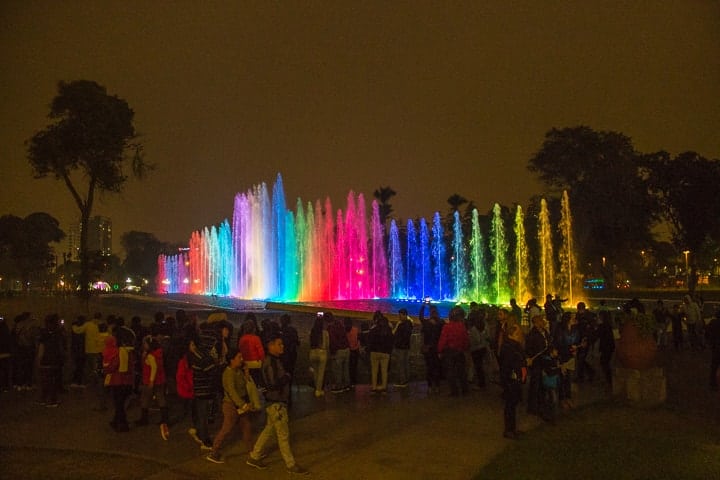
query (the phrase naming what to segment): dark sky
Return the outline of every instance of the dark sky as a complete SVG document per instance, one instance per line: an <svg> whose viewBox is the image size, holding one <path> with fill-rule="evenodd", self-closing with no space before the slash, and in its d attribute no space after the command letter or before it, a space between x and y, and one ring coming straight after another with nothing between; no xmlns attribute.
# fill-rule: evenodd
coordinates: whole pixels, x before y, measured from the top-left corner
<svg viewBox="0 0 720 480"><path fill-rule="evenodd" d="M59 219L64 230L79 216L63 183L52 180L33 180L23 142L49 123L46 116L59 80L93 79L127 101L136 113L136 125L156 170L147 180L129 183L123 195L103 198L94 212L113 218L116 251L121 233L130 230L148 231L167 241L186 241L192 231L231 216L234 194L283 173L288 204L330 196L335 209L343 208L349 189L364 193L369 200L377 187L389 185L398 192L392 202L398 217L431 216L434 211L448 209L446 199L455 192L475 201L482 213L497 203L526 205L529 197L543 190L525 167L550 128L583 125L626 133L640 152L694 150L709 158L720 158L720 1L477 1L461 5L447 2L369 2L22 1L6 0L0 7L0 153L3 181L0 190L0 212L22 216L44 210Z"/></svg>

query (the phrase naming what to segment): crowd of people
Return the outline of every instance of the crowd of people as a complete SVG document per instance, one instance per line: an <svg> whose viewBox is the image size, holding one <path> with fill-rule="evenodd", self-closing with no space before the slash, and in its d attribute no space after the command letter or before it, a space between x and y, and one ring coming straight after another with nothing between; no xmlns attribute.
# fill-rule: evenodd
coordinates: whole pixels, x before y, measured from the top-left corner
<svg viewBox="0 0 720 480"><path fill-rule="evenodd" d="M89 389L96 410L104 410L111 398L114 410L109 426L118 433L157 424L163 439L168 440L171 426L190 416L189 434L212 463L223 463L222 449L229 434L239 424L249 466L264 469L267 444L274 437L289 473L308 474L295 460L289 442L288 409L292 408L292 392L301 340L287 313L276 321L266 318L260 323L253 313L247 313L235 337L226 313L217 310L202 320L179 309L173 317L158 312L149 326L135 316L127 326L123 318L110 315L79 316L67 327L57 314L46 315L42 329L36 326L29 312L16 316L12 328L0 317L0 388L24 391L40 386L37 403L50 409L59 406L59 394L64 390L63 373L69 358L70 389ZM562 409L573 409L572 384L594 381L599 363L603 381L611 386L616 324L615 312L602 303L593 311L580 301L571 312L562 307L563 300L549 295L542 307L532 298L522 310L513 299L509 309L471 303L468 313L460 306L453 307L444 320L435 305L422 303L415 323L403 308L391 322L383 312L377 311L369 322L338 318L331 312L318 312L308 335L309 368L315 397L320 401L327 391L340 395L353 390L358 383L360 363L367 364L371 395L387 395L389 386L401 390L407 388L412 377L411 358L414 351L423 361L428 394L437 394L444 384L452 397L468 395L471 389L485 390L492 381L502 386L504 437L518 438L516 411L525 394L528 413L554 423ZM710 387L716 389L720 352L720 322L716 317L706 326L698 303L688 295L681 304L668 309L659 299L652 312L656 322L655 338L659 347L702 349L712 347ZM132 423L128 418L128 398L135 397L141 412ZM168 401L178 401L183 418L170 420ZM645 313L643 304L635 299L623 305L624 311ZM255 439L253 430L254 419L264 411L265 426ZM216 418L223 420L217 433L210 432ZM159 410L159 419L150 418L154 406Z"/></svg>

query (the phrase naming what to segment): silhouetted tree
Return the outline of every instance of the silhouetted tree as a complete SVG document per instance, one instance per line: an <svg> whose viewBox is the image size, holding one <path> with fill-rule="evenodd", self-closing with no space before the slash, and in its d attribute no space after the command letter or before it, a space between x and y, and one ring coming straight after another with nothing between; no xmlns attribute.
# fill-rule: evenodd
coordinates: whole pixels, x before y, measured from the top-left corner
<svg viewBox="0 0 720 480"><path fill-rule="evenodd" d="M55 266L56 261L51 244L61 241L65 235L59 227L59 223L55 218L44 212L38 212L28 215L25 219L12 215L5 215L0 218L0 266L4 276L22 280L24 285L29 281L38 279L51 268Z"/></svg>
<svg viewBox="0 0 720 480"><path fill-rule="evenodd" d="M121 240L121 244L125 251L126 255L123 265L129 275L142 277L146 279L153 279L157 274L157 257L166 250L167 245L159 240L151 233L136 231L131 231L122 235Z"/></svg>
<svg viewBox="0 0 720 480"><path fill-rule="evenodd" d="M652 239L650 228L658 216L657 205L641 175L641 155L635 151L631 139L620 133L608 131L595 131L585 125L573 128L553 129L546 134L542 148L529 160L528 169L536 174L555 194L567 189L574 222L575 244L582 247L580 254L583 263L597 261L604 256L613 262L621 262L630 256L637 255Z"/></svg>
<svg viewBox="0 0 720 480"><path fill-rule="evenodd" d="M139 179L152 167L143 160L141 144L137 142L137 137L133 122L134 113L126 101L116 96L108 95L104 87L92 81L81 80L71 82L59 82L57 95L52 102L49 115L52 123L27 141L28 157L36 178L41 178L51 175L64 182L79 209L81 221L80 250L81 271L80 278L81 294L86 298L88 293L89 267L87 245L87 225L93 208L96 192L121 192L130 174Z"/></svg>
<svg viewBox="0 0 720 480"><path fill-rule="evenodd" d="M396 193L390 186L382 187L382 186L375 190L373 194L374 198L378 201L379 209L380 220L382 225L387 226L386 221L393 211L393 208L389 201L392 197L396 195Z"/></svg>
<svg viewBox="0 0 720 480"><path fill-rule="evenodd" d="M646 156L647 182L651 192L655 194L661 207L662 218L670 223L673 243L679 252L688 249L695 254L699 253L709 237L717 237L720 232L720 161L707 159L694 152L684 152L673 158L665 151Z"/></svg>

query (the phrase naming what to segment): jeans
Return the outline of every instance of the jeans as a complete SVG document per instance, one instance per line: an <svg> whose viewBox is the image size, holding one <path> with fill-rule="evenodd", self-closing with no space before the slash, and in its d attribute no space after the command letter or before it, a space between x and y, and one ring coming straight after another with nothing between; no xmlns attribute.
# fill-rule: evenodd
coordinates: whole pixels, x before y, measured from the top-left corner
<svg viewBox="0 0 720 480"><path fill-rule="evenodd" d="M57 366L40 366L39 370L41 393L40 397L42 402L53 404L58 402L58 379L60 378L62 371L61 367Z"/></svg>
<svg viewBox="0 0 720 480"><path fill-rule="evenodd" d="M445 365L446 375L451 391L451 395L467 394L468 388L467 374L465 364L465 352L450 349L443 352L443 361Z"/></svg>
<svg viewBox="0 0 720 480"><path fill-rule="evenodd" d="M288 469L295 466L295 460L289 445L289 437L288 414L286 406L281 403L273 403L266 408L266 417L267 421L263 430L260 434L250 455L251 459L258 460L261 458L265 446L270 440L274 434L277 438L277 444Z"/></svg>
<svg viewBox="0 0 720 480"><path fill-rule="evenodd" d="M349 365L349 376L351 385L356 385L358 382L358 376L357 378L358 370L358 365L359 361L360 353L359 349L355 350L350 350Z"/></svg>
<svg viewBox="0 0 720 480"><path fill-rule="evenodd" d="M327 360L327 351L323 349L311 349L309 358L311 367L312 367L315 386L315 391L320 391L324 389L324 379Z"/></svg>
<svg viewBox="0 0 720 480"><path fill-rule="evenodd" d="M110 387L112 394L115 411L112 423L117 426L127 425L127 421L125 404L127 399L132 393L132 385L116 385Z"/></svg>
<svg viewBox="0 0 720 480"><path fill-rule="evenodd" d="M211 397L207 397L205 398L196 398L193 400L196 404L197 418L197 423L193 426L196 428L198 437L206 444L210 446L210 439L208 429L208 419L211 407L215 399Z"/></svg>
<svg viewBox="0 0 720 480"><path fill-rule="evenodd" d="M378 352L370 352L371 376L371 386L372 390L385 390L387 386L388 367L390 358L390 354ZM380 369L381 381L378 383L378 368Z"/></svg>
<svg viewBox="0 0 720 480"><path fill-rule="evenodd" d="M471 354L475 371L475 380L478 387L483 388L486 386L486 378L484 370L484 358L486 354L487 350L486 348L481 348L471 352Z"/></svg>
<svg viewBox="0 0 720 480"><path fill-rule="evenodd" d="M542 398L543 393L542 390L542 367L532 366L534 367L530 367L527 396L527 413L530 414L540 415L543 409Z"/></svg>
<svg viewBox="0 0 720 480"><path fill-rule="evenodd" d="M350 386L349 371L349 363L350 351L348 347L347 349L341 349L336 351L332 362L333 370L334 382L336 388L344 388Z"/></svg>
<svg viewBox="0 0 720 480"><path fill-rule="evenodd" d="M405 349L395 348L393 351L393 368L395 375L395 379L398 384L407 384L409 381L409 349Z"/></svg>
<svg viewBox="0 0 720 480"><path fill-rule="evenodd" d="M442 370L441 364L435 348L430 346L426 346L427 350L423 353L426 365L426 376L429 389L430 388L435 387L439 387Z"/></svg>
<svg viewBox="0 0 720 480"><path fill-rule="evenodd" d="M522 397L522 390L520 382L513 382L505 386L503 393L503 399L505 400L504 411L504 433L517 432L516 415L516 408Z"/></svg>

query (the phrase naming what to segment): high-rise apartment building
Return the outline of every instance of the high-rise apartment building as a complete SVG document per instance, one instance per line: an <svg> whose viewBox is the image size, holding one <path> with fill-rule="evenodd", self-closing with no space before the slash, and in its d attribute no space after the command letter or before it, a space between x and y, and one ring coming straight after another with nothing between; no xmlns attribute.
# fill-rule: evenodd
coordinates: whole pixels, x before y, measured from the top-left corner
<svg viewBox="0 0 720 480"><path fill-rule="evenodd" d="M109 218L100 216L93 216L88 223L88 235L87 239L88 245L88 252L99 252L106 257L112 254L112 222ZM68 253L71 257L67 260L75 261L79 261L80 241L80 235L82 227L81 222L71 225L67 236L68 240Z"/></svg>

